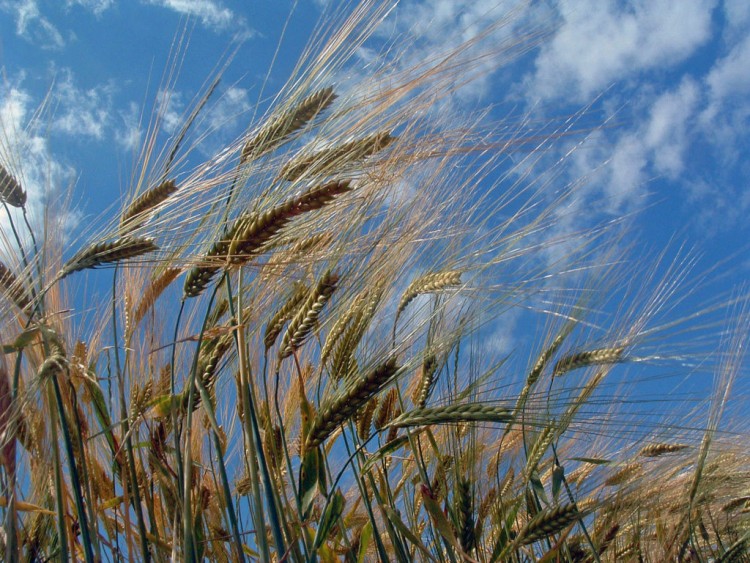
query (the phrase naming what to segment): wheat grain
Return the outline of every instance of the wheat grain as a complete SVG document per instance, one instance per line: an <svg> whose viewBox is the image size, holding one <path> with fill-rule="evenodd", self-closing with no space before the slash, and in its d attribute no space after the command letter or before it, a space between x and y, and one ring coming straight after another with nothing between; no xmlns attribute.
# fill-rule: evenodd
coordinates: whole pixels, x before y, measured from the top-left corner
<svg viewBox="0 0 750 563"><path fill-rule="evenodd" d="M148 311L152 308L156 301L166 289L177 277L181 271L179 268L168 267L157 277L151 281L143 293L143 295L133 315L133 325L138 325Z"/></svg>
<svg viewBox="0 0 750 563"><path fill-rule="evenodd" d="M0 262L0 292L6 294L8 297L19 309L24 310L30 305L31 299L24 288L21 282L6 265Z"/></svg>
<svg viewBox="0 0 750 563"><path fill-rule="evenodd" d="M630 480L642 470L640 463L634 462L626 465L612 475L604 481L604 486L615 486L620 485Z"/></svg>
<svg viewBox="0 0 750 563"><path fill-rule="evenodd" d="M571 503L540 511L519 533L515 541L516 545L528 545L535 542L549 537L560 532L583 517L590 510L590 506L585 504L575 504Z"/></svg>
<svg viewBox="0 0 750 563"><path fill-rule="evenodd" d="M489 422L505 423L510 422L512 418L508 410L502 407L473 403L475 404L457 404L440 407L414 409L403 414L394 420L390 422L388 426L401 427L419 426L424 425L482 421Z"/></svg>
<svg viewBox="0 0 750 563"><path fill-rule="evenodd" d="M428 399L434 387L436 380L435 375L438 367L437 360L434 354L430 352L424 358L422 364L419 383L417 390L415 404L419 408L425 408Z"/></svg>
<svg viewBox="0 0 750 563"><path fill-rule="evenodd" d="M266 325L264 339L264 344L266 349L271 348L276 341L284 326L293 316L309 293L309 288L299 281L294 286L293 291L284 303L271 318Z"/></svg>
<svg viewBox="0 0 750 563"><path fill-rule="evenodd" d="M654 443L646 446L641 449L638 455L649 458L662 456L662 455L681 451L687 449L689 446L682 444Z"/></svg>

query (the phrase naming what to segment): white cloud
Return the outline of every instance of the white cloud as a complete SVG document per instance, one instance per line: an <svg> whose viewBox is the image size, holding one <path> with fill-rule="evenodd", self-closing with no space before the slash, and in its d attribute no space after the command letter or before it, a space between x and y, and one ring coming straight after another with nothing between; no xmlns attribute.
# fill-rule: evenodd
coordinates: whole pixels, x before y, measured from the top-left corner
<svg viewBox="0 0 750 563"><path fill-rule="evenodd" d="M253 107L250 101L248 90L234 86L230 86L222 95L214 106L209 109L208 116L208 126L210 131L222 131L235 125L240 117L245 117L247 113Z"/></svg>
<svg viewBox="0 0 750 563"><path fill-rule="evenodd" d="M513 9L525 3L517 0L425 0L421 2L405 2L398 5L376 32L378 37L396 45L392 52L384 54L400 70L431 64L436 65L445 61L449 65L455 65L451 78L455 83L451 83L453 98L472 102L488 93L494 71L506 61L513 58L524 44L519 38L518 29L523 30L528 21ZM367 64L372 52L362 48L359 54L366 56L362 63Z"/></svg>
<svg viewBox="0 0 750 563"><path fill-rule="evenodd" d="M231 30L237 32L244 37L251 35L245 19L215 0L145 0L149 4L159 6L170 9L182 15L197 18L205 26L217 32Z"/></svg>
<svg viewBox="0 0 750 563"><path fill-rule="evenodd" d="M141 145L143 138L143 131L140 120L141 111L137 104L131 102L126 110L120 112L120 117L122 121L122 126L115 129L115 141L126 150L131 151L136 151Z"/></svg>
<svg viewBox="0 0 750 563"><path fill-rule="evenodd" d="M750 22L750 3L745 0L724 0L723 6L727 27L731 34L738 32L743 34L747 34L747 27Z"/></svg>
<svg viewBox="0 0 750 563"><path fill-rule="evenodd" d="M182 93L172 90L167 90L163 89L158 92L157 99L157 109L160 122L160 126L167 134L172 135L176 133L184 122L185 116L185 105Z"/></svg>
<svg viewBox="0 0 750 563"><path fill-rule="evenodd" d="M722 99L732 95L744 95L750 92L750 48L750 35L746 35L743 40L733 47L727 56L719 60L711 70L706 80L714 99Z"/></svg>
<svg viewBox="0 0 750 563"><path fill-rule="evenodd" d="M557 0L561 25L552 40L543 47L536 61L534 74L527 81L527 95L532 98L550 98L575 96L580 100L587 100L613 82L626 81L643 71L657 69L662 71L683 61L710 38L712 12L716 4L716 0L636 0L622 4L613 0Z"/></svg>
<svg viewBox="0 0 750 563"><path fill-rule="evenodd" d="M69 166L54 159L50 153L47 139L37 131L37 126L44 125L34 120L35 110L31 96L18 86L8 86L0 90L0 161L16 178L27 192L27 206L32 216L41 217L42 208L48 195L71 185L74 178L74 170Z"/></svg>
<svg viewBox="0 0 750 563"><path fill-rule="evenodd" d="M105 11L114 5L114 0L66 0L66 7L76 6L80 6L91 11L96 15L101 15Z"/></svg>
<svg viewBox="0 0 750 563"><path fill-rule="evenodd" d="M15 17L16 25L16 33L28 41L44 49L61 49L65 43L62 35L54 25L45 17L41 13L36 0L3 0L0 4L0 10L11 14Z"/></svg>
<svg viewBox="0 0 750 563"><path fill-rule="evenodd" d="M54 131L68 135L90 137L97 139L103 139L107 130L111 125L112 92L113 88L111 84L85 89L78 87L72 72L68 69L63 69L53 91L53 103L56 104L52 126Z"/></svg>

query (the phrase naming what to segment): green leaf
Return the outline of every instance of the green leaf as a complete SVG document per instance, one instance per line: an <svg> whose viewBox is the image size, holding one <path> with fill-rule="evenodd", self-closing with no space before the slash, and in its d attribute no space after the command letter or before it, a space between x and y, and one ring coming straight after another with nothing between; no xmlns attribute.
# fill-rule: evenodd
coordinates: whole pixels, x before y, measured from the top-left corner
<svg viewBox="0 0 750 563"><path fill-rule="evenodd" d="M313 551L317 550L321 546L328 536L331 530L336 522L342 514L345 502L344 496L341 494L340 490L336 490L324 513L321 518L316 536L316 540L313 546Z"/></svg>
<svg viewBox="0 0 750 563"><path fill-rule="evenodd" d="M372 454L363 465L360 473L365 474L378 462L383 458L404 447L409 440L408 436L404 435L392 440ZM418 431L412 432L412 436L416 435Z"/></svg>
<svg viewBox="0 0 750 563"><path fill-rule="evenodd" d="M610 464L613 462L610 460L599 458L576 457L572 457L571 460L586 463L598 465L605 465Z"/></svg>
<svg viewBox="0 0 750 563"><path fill-rule="evenodd" d="M399 515L394 509L387 505L383 505L382 508L385 513L393 525L414 545L423 553L428 560L433 561L436 560L419 539L409 527L404 524Z"/></svg>
<svg viewBox="0 0 750 563"><path fill-rule="evenodd" d="M20 351L30 344L31 344L35 337L40 331L40 327L37 326L24 330L16 339L13 343L2 345L3 353L5 354L9 354Z"/></svg>
<svg viewBox="0 0 750 563"><path fill-rule="evenodd" d="M549 506L549 502L547 498L545 490L540 478L536 471L530 476L529 481L536 496L545 504Z"/></svg>
<svg viewBox="0 0 750 563"><path fill-rule="evenodd" d="M368 521L363 527L360 537L360 541L359 550L357 558L357 563L364 563L365 557L369 547L371 541L373 536L373 532L372 523Z"/></svg>
<svg viewBox="0 0 750 563"><path fill-rule="evenodd" d="M310 509L314 500L317 489L321 468L319 448L315 448L306 452L300 468L299 487L299 491L303 513L302 518L305 519L309 518Z"/></svg>
<svg viewBox="0 0 750 563"><path fill-rule="evenodd" d="M558 498L564 478L564 468L560 465L556 465L552 473L552 495L555 502Z"/></svg>
<svg viewBox="0 0 750 563"><path fill-rule="evenodd" d="M443 512L439 504L431 495L427 487L423 485L421 491L424 506L437 530L441 535L458 553L462 553L461 547L453 528Z"/></svg>

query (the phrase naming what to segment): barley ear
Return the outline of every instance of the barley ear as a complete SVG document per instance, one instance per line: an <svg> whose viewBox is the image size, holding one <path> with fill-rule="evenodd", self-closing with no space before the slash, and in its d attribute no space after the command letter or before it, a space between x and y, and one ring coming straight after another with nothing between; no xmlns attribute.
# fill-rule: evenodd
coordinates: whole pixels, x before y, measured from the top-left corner
<svg viewBox="0 0 750 563"><path fill-rule="evenodd" d="M65 264L58 275L59 280L77 271L96 268L103 265L120 262L158 249L152 238L127 236L115 240L115 241L90 245L79 252Z"/></svg>
<svg viewBox="0 0 750 563"><path fill-rule="evenodd" d="M0 293L4 293L19 309L24 310L30 305L31 299L20 281L10 269L0 261Z"/></svg>
<svg viewBox="0 0 750 563"><path fill-rule="evenodd" d="M350 165L361 161L384 149L397 138L386 132L380 132L363 138L321 150L312 154L302 154L289 161L280 171L279 178L294 182L304 176L310 177L327 176L340 171Z"/></svg>
<svg viewBox="0 0 750 563"><path fill-rule="evenodd" d="M0 201L2 201L13 207L21 208L25 205L27 197L26 193L22 188L20 184L4 166L0 165Z"/></svg>
<svg viewBox="0 0 750 563"><path fill-rule="evenodd" d="M416 297L422 294L439 292L445 289L458 287L461 283L461 271L445 271L443 272L429 273L422 276L413 281L407 288L402 296L397 309L396 315L396 319Z"/></svg>
<svg viewBox="0 0 750 563"><path fill-rule="evenodd" d="M314 289L309 295L302 306L289 324L282 340L279 351L279 358L283 359L291 355L293 351L301 346L314 328L322 310L330 299L337 286L340 277L329 270L323 275Z"/></svg>
<svg viewBox="0 0 750 563"><path fill-rule="evenodd" d="M243 148L241 158L242 163L252 160L274 149L285 142L296 132L303 128L318 115L324 111L332 104L336 97L332 87L326 87L312 94L291 109L271 119L252 139L247 142Z"/></svg>
<svg viewBox="0 0 750 563"><path fill-rule="evenodd" d="M145 221L149 213L175 193L178 188L174 180L170 179L148 190L129 205L127 209L123 212L120 223L120 232L123 234L136 228L141 226Z"/></svg>

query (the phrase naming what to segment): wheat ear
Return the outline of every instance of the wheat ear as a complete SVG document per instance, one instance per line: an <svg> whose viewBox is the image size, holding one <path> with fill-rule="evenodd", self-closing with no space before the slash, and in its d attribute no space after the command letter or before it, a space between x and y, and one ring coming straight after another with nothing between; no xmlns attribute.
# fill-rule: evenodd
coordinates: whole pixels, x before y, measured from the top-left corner
<svg viewBox="0 0 750 563"><path fill-rule="evenodd" d="M458 533L460 545L464 552L469 553L474 549L476 541L474 516L473 514L471 482L467 479L459 479L456 495L456 499L458 522Z"/></svg>
<svg viewBox="0 0 750 563"><path fill-rule="evenodd" d="M434 353L428 352L423 359L420 376L419 385L417 389L415 404L418 408L425 408L428 399L436 382L436 375L438 363Z"/></svg>
<svg viewBox="0 0 750 563"><path fill-rule="evenodd" d="M248 141L243 148L241 158L242 163L257 158L284 143L290 136L304 127L318 115L324 111L332 104L336 97L332 87L326 87L310 95L293 108L273 118L256 134L254 138Z"/></svg>
<svg viewBox="0 0 750 563"><path fill-rule="evenodd" d="M654 443L646 446L641 449L638 455L649 458L658 457L665 454L674 453L689 448L689 445L680 444Z"/></svg>
<svg viewBox="0 0 750 563"><path fill-rule="evenodd" d="M429 293L434 293L449 288L460 286L461 282L461 272L457 271L445 271L443 272L429 273L419 277L410 284L405 291L399 303L396 314L397 319L410 303L419 295Z"/></svg>
<svg viewBox="0 0 750 563"><path fill-rule="evenodd" d="M563 530L584 516L591 508L581 503L577 504L570 503L541 511L538 515L529 522L524 527L518 534L514 543L517 545L528 545L542 539L546 538Z"/></svg>
<svg viewBox="0 0 750 563"><path fill-rule="evenodd" d="M238 264L248 260L252 255L257 250L284 227L295 217L308 212L320 209L330 203L338 196L347 192L352 189L349 181L333 181L315 187L292 199L257 216L254 220L245 222L243 227L231 242L229 250L229 258L233 263Z"/></svg>
<svg viewBox="0 0 750 563"><path fill-rule="evenodd" d="M148 190L129 205L122 215L120 225L123 233L141 226L145 221L149 212L166 200L178 190L178 188L174 180L170 179Z"/></svg>
<svg viewBox="0 0 750 563"><path fill-rule="evenodd" d="M245 226L249 222L253 220L253 215L247 212L239 215L228 229L223 233L222 238L214 243L205 254L200 265L190 269L186 277L184 284L184 293L186 297L195 297L201 294L203 290L207 287L211 280L222 267L222 263L226 263L226 258L231 242Z"/></svg>
<svg viewBox="0 0 750 563"><path fill-rule="evenodd" d="M285 165L280 172L279 177L289 181L294 181L305 175L310 177L322 175L328 175L341 169L352 163L361 161L384 149L397 138L386 132L380 132L363 138L325 149L309 155L301 155L294 158Z"/></svg>
<svg viewBox="0 0 750 563"><path fill-rule="evenodd" d="M213 244L199 265L190 270L185 280L184 291L185 297L196 297L202 293L222 266L222 262L226 263L230 261L235 264L241 264L248 260L270 239L298 215L321 208L333 201L338 196L351 190L350 181L334 181L313 188L294 198L261 214L245 212L238 217L224 234L221 239Z"/></svg>
<svg viewBox="0 0 750 563"><path fill-rule="evenodd" d="M284 303L269 320L266 326L264 338L264 344L266 349L272 347L282 330L284 326L293 316L309 293L309 289L302 283L296 283L292 293Z"/></svg>
<svg viewBox="0 0 750 563"><path fill-rule="evenodd" d="M133 316L133 324L136 325L142 320L146 313L154 304L159 297L176 278L179 274L181 270L178 268L167 268L155 279L146 288Z"/></svg>
<svg viewBox="0 0 750 563"><path fill-rule="evenodd" d="M20 184L4 166L0 165L0 200L14 207L20 208L24 206L26 202L27 196L26 192L23 190Z"/></svg>
<svg viewBox="0 0 750 563"><path fill-rule="evenodd" d="M610 348L604 348L580 352L568 355L561 358L555 365L553 373L556 377L577 369L594 365L610 364L620 362L624 351L624 347L614 347Z"/></svg>
<svg viewBox="0 0 750 563"><path fill-rule="evenodd" d="M279 354L280 359L288 357L293 351L301 346L314 327L322 310L336 289L339 277L329 270L321 278L314 289L308 296L303 305L289 323L280 345Z"/></svg>
<svg viewBox="0 0 750 563"><path fill-rule="evenodd" d="M431 407L414 409L401 415L389 423L387 427L405 427L438 424L466 422L491 422L506 423L512 421L512 416L506 408L476 403L457 404L440 407Z"/></svg>
<svg viewBox="0 0 750 563"><path fill-rule="evenodd" d="M95 268L105 264L115 263L159 249L152 238L126 236L111 242L93 244L79 252L64 265L58 276L61 279L77 271Z"/></svg>
<svg viewBox="0 0 750 563"><path fill-rule="evenodd" d="M16 306L23 310L30 304L31 300L29 296L26 292L20 281L6 265L0 262L0 292L5 293Z"/></svg>
<svg viewBox="0 0 750 563"><path fill-rule="evenodd" d="M391 358L372 370L349 387L341 395L329 402L321 408L314 420L305 442L305 448L310 449L318 446L343 422L352 416L396 375L399 370L395 358Z"/></svg>

